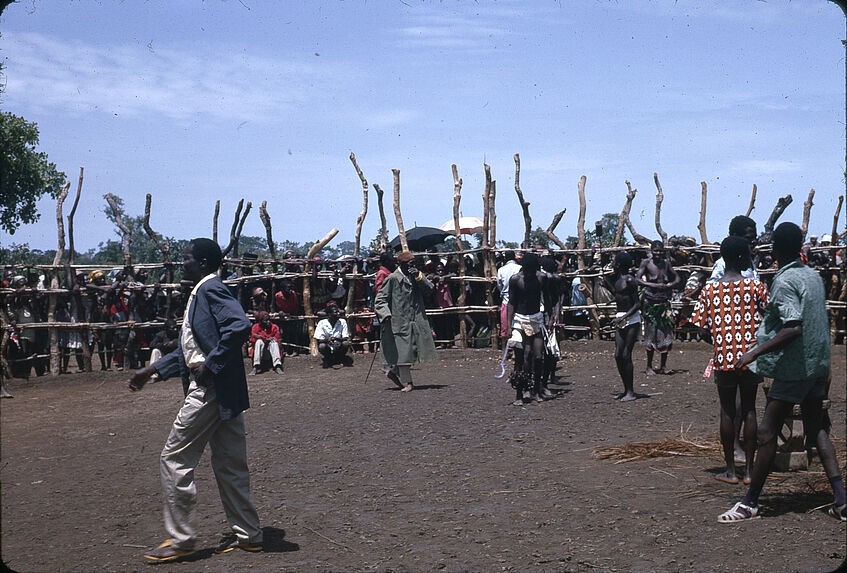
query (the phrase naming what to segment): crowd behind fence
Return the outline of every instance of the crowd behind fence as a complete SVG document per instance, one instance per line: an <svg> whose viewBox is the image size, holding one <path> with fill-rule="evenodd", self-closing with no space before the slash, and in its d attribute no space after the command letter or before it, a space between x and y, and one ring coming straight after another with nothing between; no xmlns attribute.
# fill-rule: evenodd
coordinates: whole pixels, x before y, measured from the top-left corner
<svg viewBox="0 0 847 573"><path fill-rule="evenodd" d="M179 262L160 262L128 266L60 265L0 265L3 279L0 285L2 332L0 355L4 376L26 377L34 370L36 374L66 372L72 357L80 370L138 367L149 360L156 337L169 319L180 323L191 286L175 279L180 273ZM250 255L225 259L220 274L252 320L263 309L280 328L285 354L316 353L311 335L327 304L333 300L345 313L355 351L377 352L379 332L374 311L374 280L380 264L378 255L359 258L348 256L335 260L305 259L286 253L283 259L263 259ZM440 295L429 298L427 312L439 347L479 348L500 346L500 294L497 284L497 270L505 261L505 249L485 247L457 252L418 252L419 267L438 287ZM616 309L608 280L615 252L630 251L636 265L651 253L645 245L610 248L572 249L535 249L554 284L561 311L555 321L557 338L609 338L615 335L610 323ZM683 275L683 286L672 299L677 338L696 339L700 332L686 321L719 253L717 246L690 241L668 245L668 255L676 271ZM833 343L844 343L847 307L847 270L840 246L806 244L803 255L809 265L818 270L827 288ZM763 280L768 283L776 270L767 244L756 247L755 263Z"/></svg>

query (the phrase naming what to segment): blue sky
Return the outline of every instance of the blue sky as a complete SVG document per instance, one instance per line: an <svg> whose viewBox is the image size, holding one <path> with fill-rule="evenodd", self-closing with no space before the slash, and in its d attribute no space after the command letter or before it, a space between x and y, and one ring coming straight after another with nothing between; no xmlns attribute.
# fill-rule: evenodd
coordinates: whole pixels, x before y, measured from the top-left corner
<svg viewBox="0 0 847 573"><path fill-rule="evenodd" d="M80 166L85 166L85 181L75 226L76 247L83 251L117 235L102 212L105 192L123 197L129 215L143 214L146 193L153 193L152 227L170 237L210 236L215 199L221 199L220 233L227 234L239 198L254 202L243 234L265 236L257 208L266 199L276 240L314 241L336 226L341 231L335 242L353 239L362 201L361 184L348 156L353 151L369 182L385 189L390 233L397 233L390 206L393 167L401 170L401 202L405 225L439 225L452 217L452 163L463 179L462 214L481 216L485 161L497 182L498 239L521 241L524 223L514 189L514 153L521 153L521 189L531 204L532 223L546 229L557 210L568 208L556 234L576 235L578 179L587 176L587 228L604 213L621 211L628 179L638 191L631 216L637 231L654 238L655 171L664 189L663 228L670 234L697 235L701 180L709 185L707 227L710 240L721 240L731 217L746 210L753 184L759 188L754 217L762 227L778 197L791 193L795 200L782 219L799 222L809 188L817 189L809 232L829 233L838 195L844 192L845 125L844 16L834 3L822 0L712 2L700 1L472 1L368 0L293 2L238 0L120 2L22 0L6 8L0 20L0 53L7 71L0 107L39 124L40 146L75 185ZM41 201L42 221L0 238L0 244L28 242L32 248L56 248L55 202ZM380 221L372 188L362 244L377 234Z"/></svg>

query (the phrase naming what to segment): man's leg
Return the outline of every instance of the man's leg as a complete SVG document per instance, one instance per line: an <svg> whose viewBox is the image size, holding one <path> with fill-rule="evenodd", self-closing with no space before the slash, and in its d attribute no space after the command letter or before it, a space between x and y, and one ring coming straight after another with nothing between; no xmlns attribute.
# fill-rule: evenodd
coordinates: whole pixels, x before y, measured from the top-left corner
<svg viewBox="0 0 847 573"><path fill-rule="evenodd" d="M235 418L220 422L209 440L211 455L210 459L227 520L239 542L250 544L262 544L262 534L256 509L250 498L250 480L247 459L247 451L243 415L241 414Z"/></svg>
<svg viewBox="0 0 847 573"><path fill-rule="evenodd" d="M768 401L763 416L762 421L757 430L758 451L754 463L749 488L742 502L746 505L754 507L758 506L758 498L765 482L776 453L778 433L787 417L793 409L793 403L773 399Z"/></svg>
<svg viewBox="0 0 847 573"><path fill-rule="evenodd" d="M836 452L828 433L829 429L825 423L825 414L822 408L822 397L804 400L802 407L804 430L807 436L814 437L820 461L829 480L834 494L834 509L839 510L839 515L834 515L843 520L842 515L847 516L847 497L842 476L839 469Z"/></svg>
<svg viewBox="0 0 847 573"><path fill-rule="evenodd" d="M282 357L278 340L274 339L268 342L267 348L272 360L272 366L274 370L278 373L282 373Z"/></svg>
<svg viewBox="0 0 847 573"><path fill-rule="evenodd" d="M717 480L732 484L738 484L738 479L735 469L734 440L735 436L733 420L736 413L736 405L735 401L738 386L727 386L717 386L720 405L720 417L719 430L726 468L725 472L715 476ZM735 372L720 372L720 377L734 377Z"/></svg>
<svg viewBox="0 0 847 573"><path fill-rule="evenodd" d="M207 400L206 393L213 390L197 386L196 382L192 382L189 388L189 392L178 414L162 452L160 460L160 475L165 498L164 509L165 529L171 540L171 547L183 550L193 550L196 538L196 488L194 480L194 470L210 437L220 422L217 402L212 393L212 400Z"/></svg>
<svg viewBox="0 0 847 573"><path fill-rule="evenodd" d="M654 350L652 347L648 346L646 350L647 360L647 364L646 373L648 376L655 375L655 372L653 368L653 364Z"/></svg>
<svg viewBox="0 0 847 573"><path fill-rule="evenodd" d="M413 390L412 378L410 369L410 365L397 365L397 375L399 380L403 387L401 391L406 392Z"/></svg>
<svg viewBox="0 0 847 573"><path fill-rule="evenodd" d="M544 349L544 343L542 335L539 333L530 338L528 342L531 348L531 360L527 361L530 365L533 384L533 394L536 401L540 402L544 400L543 391L541 383L541 379L543 371Z"/></svg>
<svg viewBox="0 0 847 573"><path fill-rule="evenodd" d="M261 339L257 339L254 344L253 351L253 364L252 369L249 375L256 375L260 366L263 355L267 346L265 341Z"/></svg>
<svg viewBox="0 0 847 573"><path fill-rule="evenodd" d="M327 342L319 342L318 346L318 350L322 357L322 366L327 369L330 365L332 360L332 349Z"/></svg>
<svg viewBox="0 0 847 573"><path fill-rule="evenodd" d="M639 322L628 326L622 330L617 328L615 340L616 345L615 354L616 365L620 376L624 386L624 392L615 396L622 401L630 401L636 399L634 388L634 369L632 359L632 352L640 326Z"/></svg>
<svg viewBox="0 0 847 573"><path fill-rule="evenodd" d="M755 406L755 401L758 388L758 383L744 383L739 386L741 410L741 418L743 421L744 435L745 463L745 472L744 483L749 485L752 480L752 476L754 460L757 444L757 424Z"/></svg>

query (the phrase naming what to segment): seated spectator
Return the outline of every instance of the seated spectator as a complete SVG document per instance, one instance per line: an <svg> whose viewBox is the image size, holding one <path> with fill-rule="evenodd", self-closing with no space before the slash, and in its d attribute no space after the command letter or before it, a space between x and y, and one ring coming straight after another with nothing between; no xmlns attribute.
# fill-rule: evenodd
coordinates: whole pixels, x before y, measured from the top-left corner
<svg viewBox="0 0 847 573"><path fill-rule="evenodd" d="M249 310L254 313L258 313L260 311L268 311L268 302L265 290L261 287L258 286L252 289L249 305Z"/></svg>
<svg viewBox="0 0 847 573"><path fill-rule="evenodd" d="M173 318L168 318L164 324L164 328L155 335L149 345L151 352L149 363L154 363L163 356L168 354L177 348L178 344L178 330L176 322ZM150 383L158 381L158 373L152 375Z"/></svg>
<svg viewBox="0 0 847 573"><path fill-rule="evenodd" d="M291 316L301 316L301 302L300 295L294 290L294 286L292 282L288 280L282 280L280 287L281 290L275 293L274 297L276 309L280 312L283 318L287 318ZM305 326L305 322L301 320L299 321L287 321L282 331L283 342L289 355L299 355L298 345L306 345L303 340L304 336L303 331Z"/></svg>
<svg viewBox="0 0 847 573"><path fill-rule="evenodd" d="M318 322L313 337L318 341L318 349L323 357L323 367L327 368L333 364L344 361L345 365L352 365L352 357L347 355L350 349L350 336L346 320L339 317L339 310L337 305L331 302L326 307L327 318Z"/></svg>
<svg viewBox="0 0 847 573"><path fill-rule="evenodd" d="M253 363L253 367L249 375L256 375L267 353L270 357L274 371L278 374L283 374L282 358L280 352L280 335L278 326L272 323L267 312L263 311L259 311L256 316L257 321L252 328L250 340Z"/></svg>

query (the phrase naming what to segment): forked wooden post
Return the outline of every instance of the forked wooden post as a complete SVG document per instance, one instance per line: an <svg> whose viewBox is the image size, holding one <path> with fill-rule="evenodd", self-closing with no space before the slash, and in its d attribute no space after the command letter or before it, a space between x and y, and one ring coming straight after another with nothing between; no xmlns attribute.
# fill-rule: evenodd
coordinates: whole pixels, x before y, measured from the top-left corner
<svg viewBox="0 0 847 573"><path fill-rule="evenodd" d="M71 211L67 216L68 228L69 257L66 271L67 279L67 283L72 290L72 297L74 305L74 309L77 314L77 320L84 320L82 297L79 289L77 288L76 275L72 268L75 263L74 231L73 223L77 207L80 199L84 176L84 168L80 166L80 173L78 181L78 186L74 202ZM85 327L81 331L82 344L81 349L83 361L83 367L86 372L92 372L91 361L91 351L88 341L89 328Z"/></svg>
<svg viewBox="0 0 847 573"><path fill-rule="evenodd" d="M374 183L373 186L377 194L378 207L381 223L379 241L380 253L387 251L389 241L387 227L387 222L385 214L383 196L384 198L384 192L378 184Z"/></svg>
<svg viewBox="0 0 847 573"><path fill-rule="evenodd" d="M133 241L132 232L123 222L121 218L119 209L115 200L115 196L111 194L106 194L104 197L112 210L115 221L122 233L122 248L124 260L124 267L129 270L131 266L131 257L130 246ZM131 280L134 277L130 276Z"/></svg>
<svg viewBox="0 0 847 573"><path fill-rule="evenodd" d="M356 287L359 280L358 261L360 254L360 247L362 226L368 211L368 183L356 160L354 153L350 152L350 159L362 183L363 197L363 207L356 221L356 231L355 238L353 275L349 285L345 311L348 315L353 312L353 304L355 296Z"/></svg>
<svg viewBox="0 0 847 573"><path fill-rule="evenodd" d="M530 217L529 207L530 203L526 201L520 188L519 180L520 176L520 158L518 153L514 154L515 168L515 190L522 209L525 229L524 238L524 244L529 244L532 228L531 215Z"/></svg>
<svg viewBox="0 0 847 573"><path fill-rule="evenodd" d="M314 338L314 334L316 323L311 303L311 289L310 287L313 263L313 259L320 250L336 236L339 232L337 228L333 228L330 232L312 246L308 252L305 267L306 276L303 281L303 301L310 347L310 354L315 357L318 353L318 349L317 342Z"/></svg>
<svg viewBox="0 0 847 573"><path fill-rule="evenodd" d="M586 204L585 191L586 177L584 174L580 179L578 185L579 212L577 224L577 233L578 241L577 248L582 251L586 246L585 239L585 229L584 229L586 210ZM577 258L578 269L583 270L584 268L583 253L580 253Z"/></svg>
<svg viewBox="0 0 847 573"><path fill-rule="evenodd" d="M774 208L764 226L764 232L763 234L764 242L769 243L771 242L772 233L776 222L786 208L790 205L793 200L792 196L789 194L784 197L779 198Z"/></svg>
<svg viewBox="0 0 847 573"><path fill-rule="evenodd" d="M655 223L656 229L661 238L663 243L667 246L667 234L663 229L661 223L661 208L664 197L663 191L659 181L657 173L654 172L654 182L657 189L655 215Z"/></svg>
<svg viewBox="0 0 847 573"><path fill-rule="evenodd" d="M811 208L813 205L813 200L815 193L814 187L810 191L807 199L804 203L804 207L802 223L801 229L803 238L804 242L805 241L807 234Z"/></svg>
<svg viewBox="0 0 847 573"><path fill-rule="evenodd" d="M400 169L392 169L394 190L393 205L396 221L398 226L398 230L402 251L409 251L408 243L406 237L405 228L403 222L400 206Z"/></svg>
<svg viewBox="0 0 847 573"><path fill-rule="evenodd" d="M632 203L638 190L631 187L630 181L626 180L625 183L628 190L624 207L623 208L619 217L615 238L613 243L613 247L618 247L621 243L623 236L623 229L629 220L629 216L631 209Z"/></svg>
<svg viewBox="0 0 847 573"><path fill-rule="evenodd" d="M454 185L453 208L454 233L456 240L456 251L458 252L459 264L459 289L458 306L464 307L466 302L465 284L466 266L463 253L464 247L461 237L461 230L459 220L460 211L461 191L463 180L459 178L456 164L452 164L452 170ZM459 327L460 329L460 348L467 348L468 339L467 326L463 315L460 319Z"/></svg>
<svg viewBox="0 0 847 573"><path fill-rule="evenodd" d="M56 267L60 266L64 254L65 242L64 222L62 209L70 187L70 182L66 181L61 190L57 200L56 214L58 241L57 250L54 256L53 264L54 268L49 271L51 290L59 290L59 279ZM49 330L50 358L50 371L52 376L58 376L61 369L61 359L58 336L58 329L50 326ZM55 323L55 316L58 299L58 295L50 294L48 300L48 322Z"/></svg>
<svg viewBox="0 0 847 573"><path fill-rule="evenodd" d="M555 229L561 220L563 216L566 211L566 208L564 208L556 214L553 218L549 226L546 231L547 237L551 240L561 249L565 250L567 247L554 232Z"/></svg>

